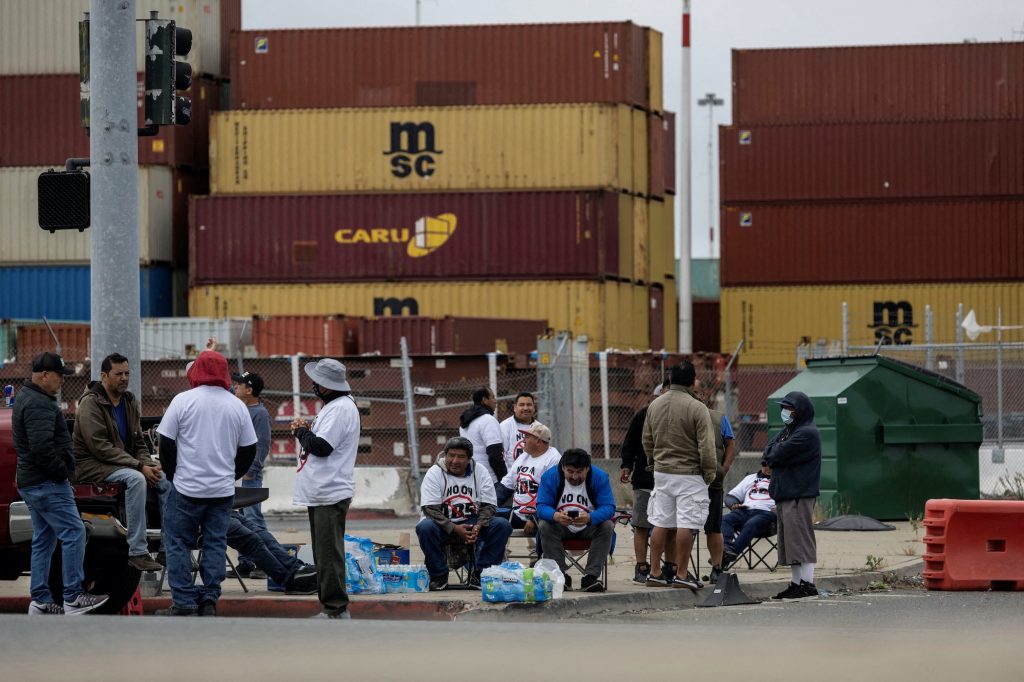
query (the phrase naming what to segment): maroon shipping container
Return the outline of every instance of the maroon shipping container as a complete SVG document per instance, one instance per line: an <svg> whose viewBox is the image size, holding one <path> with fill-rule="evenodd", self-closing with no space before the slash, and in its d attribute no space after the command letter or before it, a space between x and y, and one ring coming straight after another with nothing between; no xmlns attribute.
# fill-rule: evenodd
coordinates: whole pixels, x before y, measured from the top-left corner
<svg viewBox="0 0 1024 682"><path fill-rule="evenodd" d="M547 320L527 320L453 317L435 318L412 316L388 316L372 318L361 318L359 326L358 338L359 354L378 353L382 355L401 355L400 340L403 335L407 340L410 354L434 354L438 353L479 354L499 350L504 353L527 353L536 349L536 338L547 331Z"/></svg>
<svg viewBox="0 0 1024 682"><path fill-rule="evenodd" d="M340 316L289 316L257 317L253 318L253 342L260 357L301 354L316 356L358 355L358 335L361 318Z"/></svg>
<svg viewBox="0 0 1024 682"><path fill-rule="evenodd" d="M52 165L62 167L68 157L89 157L89 138L80 124L79 78L77 74L0 76L0 166L23 166ZM209 128L209 111L219 109L220 87L216 81L204 78L195 80L190 90L193 106L191 124L161 127L159 136L139 138L139 163L146 165L164 165L203 168L208 166ZM140 73L138 84L138 127L143 125L143 81Z"/></svg>
<svg viewBox="0 0 1024 682"><path fill-rule="evenodd" d="M209 171L200 170L176 169L172 177L174 193L172 207L172 263L174 267L184 270L188 268L188 218L189 196L194 195L204 195L209 193Z"/></svg>
<svg viewBox="0 0 1024 682"><path fill-rule="evenodd" d="M707 300L693 299L692 304L692 336L694 352L720 352L721 325L720 314L720 304L718 300Z"/></svg>
<svg viewBox="0 0 1024 682"><path fill-rule="evenodd" d="M627 23L546 24L244 31L232 34L231 108L238 109L325 108L595 102L626 103L650 109L646 29Z"/></svg>
<svg viewBox="0 0 1024 682"><path fill-rule="evenodd" d="M61 354L64 360L70 364L90 361L91 341L91 328L89 324L61 323L51 325L61 344ZM45 351L56 352L55 342L46 324L38 324L19 325L16 330L17 362L30 363L35 355Z"/></svg>
<svg viewBox="0 0 1024 682"><path fill-rule="evenodd" d="M620 195L596 191L440 194L217 196L194 198L190 207L190 276L193 283L349 281L453 278L468 279L597 279L618 274L620 217ZM631 232L632 209L622 216Z"/></svg>
<svg viewBox="0 0 1024 682"><path fill-rule="evenodd" d="M721 286L838 283L985 281L1024 279L1024 199L988 200L951 200L851 203L726 206L721 210L722 237Z"/></svg>
<svg viewBox="0 0 1024 682"><path fill-rule="evenodd" d="M728 126L720 127L720 151L722 203L752 201L840 200L845 199L896 199L934 197L1024 196L1024 121L958 121L913 123L744 127Z"/></svg>
<svg viewBox="0 0 1024 682"><path fill-rule="evenodd" d="M663 114L664 122L663 128L666 138L663 147L664 160L665 192L672 195L676 194L676 147L675 114L666 110Z"/></svg>
<svg viewBox="0 0 1024 682"><path fill-rule="evenodd" d="M665 151L664 146L666 142L665 125L663 119L655 114L648 114L648 196L660 198L664 196L666 186L665 171Z"/></svg>
<svg viewBox="0 0 1024 682"><path fill-rule="evenodd" d="M1024 118L1024 41L997 43L971 43L787 49L732 50L733 125L852 122L878 122Z"/></svg>
<svg viewBox="0 0 1024 682"><path fill-rule="evenodd" d="M648 318L649 332L649 340L650 348L655 350L660 349L664 349L665 325L665 297L663 289L659 286L651 286L649 289L649 314Z"/></svg>

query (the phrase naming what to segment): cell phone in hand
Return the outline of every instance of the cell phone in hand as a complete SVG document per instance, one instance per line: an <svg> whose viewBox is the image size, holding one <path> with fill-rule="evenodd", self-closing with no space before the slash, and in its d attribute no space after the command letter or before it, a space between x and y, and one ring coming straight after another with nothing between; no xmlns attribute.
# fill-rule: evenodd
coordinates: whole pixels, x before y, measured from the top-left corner
<svg viewBox="0 0 1024 682"><path fill-rule="evenodd" d="M576 519L579 517L580 513L579 511L569 511L567 512L567 516L572 519Z"/></svg>

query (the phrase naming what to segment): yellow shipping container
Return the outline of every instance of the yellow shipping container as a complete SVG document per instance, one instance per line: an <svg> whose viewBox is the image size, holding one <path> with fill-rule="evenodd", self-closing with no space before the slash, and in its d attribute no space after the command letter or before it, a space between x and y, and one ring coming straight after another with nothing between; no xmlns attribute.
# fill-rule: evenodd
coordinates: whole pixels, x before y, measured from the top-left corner
<svg viewBox="0 0 1024 682"><path fill-rule="evenodd" d="M650 281L674 288L675 258L674 223L674 198L667 194L662 201L652 200L648 202L649 211L648 224L649 233L648 242L648 268L650 275Z"/></svg>
<svg viewBox="0 0 1024 682"><path fill-rule="evenodd" d="M618 203L619 214L618 219L619 228L618 233L618 277L631 281L635 279L634 242L634 234L637 228L636 219L636 204L645 205L644 201L628 195L620 195Z"/></svg>
<svg viewBox="0 0 1024 682"><path fill-rule="evenodd" d="M213 113L210 135L211 191L215 194L235 194L560 189L601 188L645 194L648 182L646 115L625 105L559 105L292 110L228 111Z"/></svg>
<svg viewBox="0 0 1024 682"><path fill-rule="evenodd" d="M675 282L671 280L664 284L664 304L665 308L664 323L664 331L665 351L674 352L678 350L678 302Z"/></svg>
<svg viewBox="0 0 1024 682"><path fill-rule="evenodd" d="M663 36L659 31L652 29L647 29L648 41L648 66L650 106L652 111L659 112L663 111Z"/></svg>
<svg viewBox="0 0 1024 682"><path fill-rule="evenodd" d="M403 283L223 285L192 288L188 299L191 316L206 317L269 315L328 315L343 314L357 316L398 315L492 317L523 319L547 319L549 326L557 330L568 329L577 335L588 334L590 349L648 350L649 346L649 300L647 287L621 282L535 281L465 282Z"/></svg>
<svg viewBox="0 0 1024 682"><path fill-rule="evenodd" d="M1024 324L1024 282L993 283L895 284L847 286L769 287L721 288L722 352L731 352L742 337L745 341L741 361L747 365L794 365L798 343L840 344L842 340L842 303L848 303L848 338L850 346L873 346L881 341L903 345L925 343L925 308L930 305L932 313L932 339L935 344L956 342L956 316L958 305L963 304L965 314L973 308L980 324L996 324L998 306L1002 308L1004 324ZM1023 330L1004 331L1003 341L1024 341ZM993 333L982 338L988 342L996 341Z"/></svg>

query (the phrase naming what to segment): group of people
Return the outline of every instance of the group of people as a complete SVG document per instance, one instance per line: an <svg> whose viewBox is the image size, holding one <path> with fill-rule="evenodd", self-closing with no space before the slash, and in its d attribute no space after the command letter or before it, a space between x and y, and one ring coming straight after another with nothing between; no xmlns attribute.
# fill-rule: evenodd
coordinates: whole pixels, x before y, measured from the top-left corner
<svg viewBox="0 0 1024 682"><path fill-rule="evenodd" d="M684 362L672 368L668 379L656 389L654 400L634 416L623 443L620 482L631 482L634 490L633 526L636 564L633 582L652 587L677 587L697 590L704 586L696 575L677 568L677 557L686 567L698 529L704 528L712 567L710 578L714 583L746 550L754 539L768 535L771 525L778 524L779 564L791 566L792 581L775 599L797 599L819 594L814 584L816 552L812 515L819 489L821 458L820 438L813 421L814 411L810 399L800 391L787 394L780 402L783 428L765 448L760 470L747 476L726 495L722 485L735 457L734 435L727 417L703 402L693 363ZM722 518L727 505L731 512Z"/></svg>
<svg viewBox="0 0 1024 682"><path fill-rule="evenodd" d="M269 576L290 593L318 594L323 608L320 618L347 618L348 598L344 588L344 531L346 514L354 492L354 465L359 433L359 414L352 399L344 365L330 358L307 364L305 370L324 405L315 420L294 419L290 429L302 447L293 501L308 508L315 565L306 565L284 549L269 532L258 504L235 509L235 487L262 488L262 471L270 446L271 419L260 398L265 383L257 373L229 374L227 361L212 342L185 369L190 388L174 397L159 423L159 460L144 440L138 400L129 390L129 359L115 352L102 360L99 380L91 383L78 403L72 435L55 399L65 376L73 373L56 353L41 353L33 360L32 375L17 396L12 421L17 460L17 485L33 519L30 615L71 615L93 611L108 601L107 595L91 594L84 587L85 528L75 504L71 483L120 483L124 488L128 565L139 572L165 569L173 603L162 615L214 617L226 572L227 546L239 551L238 576ZM58 540L62 542L63 604L56 602L48 584L50 560ZM147 533L147 499L154 494L162 528L157 556L153 557ZM192 552L202 547L198 568L193 566Z"/></svg>

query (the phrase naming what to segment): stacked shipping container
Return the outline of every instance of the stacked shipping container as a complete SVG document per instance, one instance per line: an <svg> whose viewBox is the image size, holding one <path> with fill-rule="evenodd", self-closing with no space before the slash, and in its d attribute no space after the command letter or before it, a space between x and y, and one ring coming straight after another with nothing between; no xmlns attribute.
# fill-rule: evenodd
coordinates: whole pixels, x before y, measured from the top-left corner
<svg viewBox="0 0 1024 682"><path fill-rule="evenodd" d="M194 200L190 213L190 310L193 315L322 315L325 330L344 315L496 316L535 320L590 336L594 347L675 347L673 271L674 124L662 111L660 34L630 23L237 32L231 39L232 111L215 113L211 127L211 196Z"/></svg>
<svg viewBox="0 0 1024 682"><path fill-rule="evenodd" d="M89 9L89 0L22 0L0 3L0 167L0 279L4 287L0 317L90 319L88 291L91 229L82 233L67 231L50 234L38 228L36 178L47 168L61 168L68 157L89 157L89 139L80 121L80 101L78 23ZM140 0L136 8L139 17L148 17L151 9L193 31L193 46L186 60L193 66L192 119L189 125L162 127L158 136L139 138L139 226L143 316L165 316L185 306L184 276L187 266L187 196L208 191L209 113L220 105L220 74L226 72L227 33L240 27L240 0ZM137 22L138 126L143 126L144 22Z"/></svg>
<svg viewBox="0 0 1024 682"><path fill-rule="evenodd" d="M849 303L849 342L854 345L922 342L925 305L932 306L935 342L952 341L957 304L975 309L980 319L994 319L999 304L1005 312L1020 311L1024 284L1024 43L1002 43L781 50L734 50L734 125L720 129L722 207L722 349L732 348L743 337L746 364L792 364L797 344L840 341L842 302Z"/></svg>

